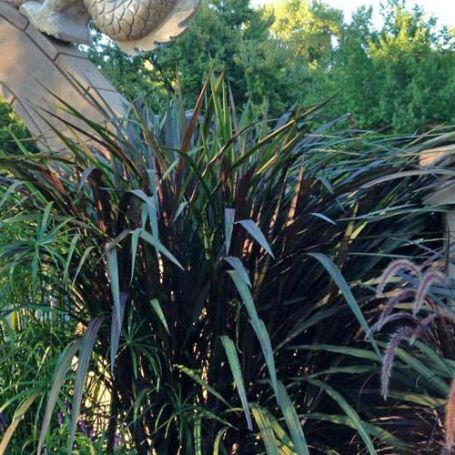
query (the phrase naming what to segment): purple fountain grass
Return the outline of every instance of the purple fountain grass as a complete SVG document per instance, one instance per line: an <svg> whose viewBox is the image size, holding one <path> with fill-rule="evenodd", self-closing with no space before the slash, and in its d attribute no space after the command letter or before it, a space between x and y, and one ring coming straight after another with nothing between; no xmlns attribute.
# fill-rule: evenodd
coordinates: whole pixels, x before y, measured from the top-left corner
<svg viewBox="0 0 455 455"><path fill-rule="evenodd" d="M416 293L413 309L413 314L416 315L420 311L432 285L439 284L444 286L448 286L447 278L444 274L438 271L432 270L427 270L424 274L417 290Z"/></svg>
<svg viewBox="0 0 455 455"><path fill-rule="evenodd" d="M376 293L377 297L382 297L385 288L388 283L392 277L396 275L402 271L409 271L415 274L418 278L422 276L421 268L409 260L401 259L392 262L384 271L380 278Z"/></svg>
<svg viewBox="0 0 455 455"><path fill-rule="evenodd" d="M393 334L385 352L382 364L381 375L381 394L385 400L388 395L393 363L397 350L404 339L408 338L409 344L413 345L417 339L430 329L433 323L440 316L434 312L421 319L416 316L421 309L428 295L432 285L436 284L447 285L448 281L446 276L442 272L429 269L423 272L421 267L408 260L398 260L392 262L385 270L380 278L376 294L379 298L384 295L384 290L390 279L401 271L406 270L411 272L419 279L417 289L409 288L400 289L394 296L387 301L378 321L370 327L368 335L371 335L380 331L388 324L399 321L407 320L415 324L415 328L411 325L403 325ZM413 298L412 307L413 309L412 314L404 311L393 313L398 303Z"/></svg>
<svg viewBox="0 0 455 455"><path fill-rule="evenodd" d="M388 395L390 382L394 359L398 348L402 340L412 335L414 330L408 326L404 326L397 331L392 337L387 347L383 360L381 375L381 394L386 401Z"/></svg>
<svg viewBox="0 0 455 455"><path fill-rule="evenodd" d="M415 316L405 312L398 312L400 313L395 313L388 316L384 318L379 319L374 325L373 324L367 334L366 338L368 338L372 335L382 330L384 326L390 323L405 319L409 320L418 324L419 320Z"/></svg>
<svg viewBox="0 0 455 455"><path fill-rule="evenodd" d="M433 313L421 320L417 320L418 322L418 326L414 333L409 341L409 344L412 345L416 342L417 338L421 336L426 331L430 328L433 323L439 316L438 314L434 313Z"/></svg>
<svg viewBox="0 0 455 455"><path fill-rule="evenodd" d="M379 330L385 325L384 321L390 316L392 312L395 308L397 304L402 302L407 299L414 298L415 296L415 290L411 289L405 289L400 291L396 295L392 297L387 301L385 306L377 323L379 327L378 330Z"/></svg>
<svg viewBox="0 0 455 455"><path fill-rule="evenodd" d="M414 344L416 339L420 337L425 331L431 327L431 325L437 317L437 314L432 314L421 320L417 320L417 326L413 328L409 326L403 326L393 335L387 347L383 360L381 375L381 394L385 400L387 399L393 363L397 350L404 339L409 338L409 343L410 345Z"/></svg>

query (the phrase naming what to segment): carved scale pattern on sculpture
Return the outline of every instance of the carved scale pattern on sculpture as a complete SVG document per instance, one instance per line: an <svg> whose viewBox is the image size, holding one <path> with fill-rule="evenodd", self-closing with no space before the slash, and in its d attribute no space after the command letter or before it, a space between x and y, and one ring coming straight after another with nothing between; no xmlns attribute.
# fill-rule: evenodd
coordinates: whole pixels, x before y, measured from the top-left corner
<svg viewBox="0 0 455 455"><path fill-rule="evenodd" d="M43 144L54 149L59 144L42 115L55 126L61 127L52 115L46 115L41 108L68 118L58 107L54 94L63 99L89 118L98 122L106 121L106 116L88 99L93 96L103 105L109 106L113 114L121 116L124 112L125 100L72 43L88 43L90 39L87 22L91 19L126 51L130 53L151 49L183 32L186 22L195 11L200 0L45 0L43 4L32 2L8 2L0 0L0 96L7 100L24 121L32 134Z"/></svg>
<svg viewBox="0 0 455 455"><path fill-rule="evenodd" d="M186 23L196 10L200 0L46 0L42 3L26 0L11 0L30 21L37 30L64 41L86 44L90 43L88 24L91 18L100 31L115 41L122 49L131 54L144 50L152 50L160 43L166 42L179 35L184 31Z"/></svg>

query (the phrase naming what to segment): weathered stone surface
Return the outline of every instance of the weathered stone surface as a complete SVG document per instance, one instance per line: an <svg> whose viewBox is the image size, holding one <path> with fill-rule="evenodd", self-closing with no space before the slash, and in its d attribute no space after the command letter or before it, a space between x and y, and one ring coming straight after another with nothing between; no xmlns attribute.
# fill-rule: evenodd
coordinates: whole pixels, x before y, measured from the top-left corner
<svg viewBox="0 0 455 455"><path fill-rule="evenodd" d="M12 104L14 101L16 97L15 96L6 85L0 82L0 97L4 99L7 103Z"/></svg>
<svg viewBox="0 0 455 455"><path fill-rule="evenodd" d="M99 89L115 91L114 87L107 81L93 64L86 59L80 52L79 55L70 55L62 54L58 55L56 62L57 66L63 71L68 73L72 77L86 90L92 87Z"/></svg>
<svg viewBox="0 0 455 455"><path fill-rule="evenodd" d="M43 52L52 60L56 59L58 55L58 51L53 44L50 39L38 31L30 24L29 24L26 29L27 34L36 45L40 47Z"/></svg>
<svg viewBox="0 0 455 455"><path fill-rule="evenodd" d="M127 52L133 54L141 50L152 50L160 43L168 41L179 35L185 30L186 24L198 7L200 0L130 0L126 2L122 0L7 0L13 5L25 16L36 30L63 41L86 44L90 44L90 35L88 25L90 18L98 28L102 32L118 43Z"/></svg>
<svg viewBox="0 0 455 455"><path fill-rule="evenodd" d="M1 15L15 26L20 29L25 30L29 22L19 11L10 7L9 3L0 0L0 15Z"/></svg>
<svg viewBox="0 0 455 455"><path fill-rule="evenodd" d="M74 46L61 43L38 32L30 24L26 25L18 19L18 11L11 5L0 2L0 78L0 96L6 99L23 119L31 132L40 141L42 146L47 146L61 148L61 144L44 120L40 118L40 113L59 130L66 128L62 123L43 111L45 109L73 122L79 123L60 109L59 103L54 95L64 100L84 115L94 121L101 122L106 120L101 113L87 97L87 93L93 91L100 100L109 105L116 116L123 116L126 102L113 88L90 62Z"/></svg>

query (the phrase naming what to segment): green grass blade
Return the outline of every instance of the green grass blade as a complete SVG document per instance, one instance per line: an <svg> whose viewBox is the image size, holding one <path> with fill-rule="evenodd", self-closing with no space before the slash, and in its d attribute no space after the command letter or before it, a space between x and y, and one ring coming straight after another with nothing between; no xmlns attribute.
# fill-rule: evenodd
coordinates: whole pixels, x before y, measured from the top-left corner
<svg viewBox="0 0 455 455"><path fill-rule="evenodd" d="M365 359L378 362L381 362L381 358L375 353L371 351L366 349L352 348L348 346L339 346L324 344L320 344L318 345L297 345L289 347L288 349L293 350L323 351L341 354L357 358Z"/></svg>
<svg viewBox="0 0 455 455"><path fill-rule="evenodd" d="M124 309L122 305L120 294L117 249L115 245L109 245L106 250L107 261L109 278L110 278L110 286L112 295L113 303L111 323L111 336L110 351L111 371L113 374L115 363L115 359L117 354L123 321L124 313Z"/></svg>
<svg viewBox="0 0 455 455"><path fill-rule="evenodd" d="M0 208L2 207L9 198L12 194L13 195L19 186L23 185L23 182L18 181L14 181L8 188L5 192L0 201Z"/></svg>
<svg viewBox="0 0 455 455"><path fill-rule="evenodd" d="M267 455L279 455L279 444L275 437L272 427L272 425L266 414L257 406L253 406L252 409L253 416L258 427L260 432L261 438L264 443L266 450Z"/></svg>
<svg viewBox="0 0 455 455"><path fill-rule="evenodd" d="M436 368L440 370L440 374L448 379L452 380L455 375L455 369L446 359L425 343L420 341L416 341L416 347L431 360Z"/></svg>
<svg viewBox="0 0 455 455"><path fill-rule="evenodd" d="M77 424L79 417L84 385L88 371L89 365L98 331L104 319L100 317L91 321L81 341L81 346L79 352L79 359L75 382L70 425L70 435L67 454L71 455L75 438Z"/></svg>
<svg viewBox="0 0 455 455"><path fill-rule="evenodd" d="M222 336L221 339L223 345L228 359L228 361L236 386L244 411L247 422L248 428L251 432L253 428L250 413L246 390L244 382L240 364L237 352L234 342L230 338L226 336Z"/></svg>
<svg viewBox="0 0 455 455"><path fill-rule="evenodd" d="M194 429L194 451L195 455L202 455L203 451L202 450L202 439L201 434L202 420L200 415L196 415L198 416L195 416Z"/></svg>
<svg viewBox="0 0 455 455"><path fill-rule="evenodd" d="M44 416L41 427L37 453L40 455L42 450L45 439L50 425L52 414L56 405L59 393L65 381L66 375L70 368L72 360L81 346L81 341L80 339L73 342L69 345L66 348L59 357L54 373L51 389L49 393Z"/></svg>
<svg viewBox="0 0 455 455"><path fill-rule="evenodd" d="M272 248L271 249L269 243L257 224L252 220L240 220L234 224L239 224L257 241L272 258L276 257L273 255Z"/></svg>
<svg viewBox="0 0 455 455"><path fill-rule="evenodd" d="M170 335L170 331L163 311L159 302L157 299L152 299L151 302L152 307L154 310L161 323L169 335Z"/></svg>
<svg viewBox="0 0 455 455"><path fill-rule="evenodd" d="M370 455L377 455L375 448L363 421L362 421L357 413L338 391L329 385L317 379L308 379L309 383L325 391L341 408L349 419L363 441Z"/></svg>
<svg viewBox="0 0 455 455"><path fill-rule="evenodd" d="M51 202L47 204L40 224L39 229L38 235L40 239L44 236L44 234L47 229L50 217L51 212L53 207L53 203Z"/></svg>
<svg viewBox="0 0 455 455"><path fill-rule="evenodd" d="M239 258L230 256L223 259L236 271L240 278L242 278L247 285L251 288L252 286L248 273L244 266Z"/></svg>
<svg viewBox="0 0 455 455"><path fill-rule="evenodd" d="M96 247L91 246L86 249L83 254L80 260L77 268L72 281L74 285L75 281L76 282L79 275L82 269L90 254L95 248Z"/></svg>
<svg viewBox="0 0 455 455"><path fill-rule="evenodd" d="M131 271L130 284L132 283L134 276L135 271L137 254L139 238L141 230L137 229L135 230L134 230L131 236Z"/></svg>
<svg viewBox="0 0 455 455"><path fill-rule="evenodd" d="M158 252L162 254L166 257L178 267L183 270L183 267L180 263L161 243L156 241L157 240L153 238L153 236L146 232L141 230L140 235L141 238L148 243L153 246L156 250Z"/></svg>
<svg viewBox="0 0 455 455"><path fill-rule="evenodd" d="M406 450L410 448L405 446L404 442L394 436L394 435L378 426L365 422L363 422L364 427L372 437L377 438L386 444L389 444L390 448L396 450L400 449L407 453ZM314 420L330 422L339 425L343 425L351 428L355 430L355 428L351 420L348 416L340 415L317 413L312 413L301 417Z"/></svg>
<svg viewBox="0 0 455 455"><path fill-rule="evenodd" d="M0 455L4 455L11 439L17 427L25 414L36 399L39 395L38 393L34 393L23 401L18 407L14 415L11 423L4 433L2 440L0 444Z"/></svg>
<svg viewBox="0 0 455 455"><path fill-rule="evenodd" d="M120 314L119 310L120 306L120 287L119 283L118 262L117 249L115 245L109 245L106 249L106 253L108 269L108 273L110 281L110 286L112 295L113 303L113 310L114 314L120 324Z"/></svg>
<svg viewBox="0 0 455 455"><path fill-rule="evenodd" d="M369 327L367 322L359 305L347 283L340 271L333 261L325 255L320 253L310 253L309 255L319 261L324 267L338 286L355 317L366 334L369 333ZM371 335L370 341L375 352L380 356L380 352L376 342Z"/></svg>
<svg viewBox="0 0 455 455"><path fill-rule="evenodd" d="M225 210L224 222L225 248L225 253L228 257L230 248L232 237L233 229L235 217L235 209L232 209L228 208L226 209Z"/></svg>
<svg viewBox="0 0 455 455"><path fill-rule="evenodd" d="M69 270L71 262L77 243L80 238L80 234L77 234L72 238L71 243L68 252L67 259L65 265L63 279L64 286L67 286L69 279Z"/></svg>
<svg viewBox="0 0 455 455"><path fill-rule="evenodd" d="M291 438L298 455L309 455L309 451L298 415L284 385L280 381L278 384L279 401L282 412L291 436Z"/></svg>
<svg viewBox="0 0 455 455"><path fill-rule="evenodd" d="M278 399L277 386L277 380L276 369L270 337L265 325L258 315L256 309L251 293L247 285L235 270L228 272L232 279L237 289L246 308L248 314L250 318L251 324L260 343L263 354L264 355L272 386Z"/></svg>
<svg viewBox="0 0 455 455"><path fill-rule="evenodd" d="M174 216L173 221L176 222L180 216L181 216L188 205L188 202L184 202L180 203L176 212Z"/></svg>
<svg viewBox="0 0 455 455"><path fill-rule="evenodd" d="M267 240L262 232L255 222L252 220L246 219L248 220L241 220L235 223L241 225L262 247L273 259L274 256L270 246Z"/></svg>
<svg viewBox="0 0 455 455"><path fill-rule="evenodd" d="M144 191L140 190L132 190L131 193L144 202L146 207L149 218L152 231L152 235L158 244L159 243L158 220L158 214L155 201L153 197L148 196Z"/></svg>
<svg viewBox="0 0 455 455"><path fill-rule="evenodd" d="M226 433L229 429L229 427L224 427L219 430L216 436L214 444L213 455L218 455L220 454L220 450L221 442Z"/></svg>
<svg viewBox="0 0 455 455"><path fill-rule="evenodd" d="M443 380L432 370L428 368L422 362L402 348L398 348L396 351L396 358L399 359L410 366L415 371L427 380L429 384L443 396L447 396L449 392L449 385Z"/></svg>
<svg viewBox="0 0 455 455"><path fill-rule="evenodd" d="M180 365L176 365L177 369L185 374L193 380L200 385L215 397L225 404L229 409L230 407L229 403L225 400L221 394L220 394L212 387L205 381L201 378L199 374L187 367Z"/></svg>

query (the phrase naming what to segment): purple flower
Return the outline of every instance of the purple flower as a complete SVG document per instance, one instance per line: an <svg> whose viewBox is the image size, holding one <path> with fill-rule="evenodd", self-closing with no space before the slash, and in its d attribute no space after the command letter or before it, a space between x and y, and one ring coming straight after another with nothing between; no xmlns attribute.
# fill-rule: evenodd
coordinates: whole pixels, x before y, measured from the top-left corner
<svg viewBox="0 0 455 455"><path fill-rule="evenodd" d="M62 411L59 411L57 415L57 421L60 426L63 426L64 422L64 415Z"/></svg>
<svg viewBox="0 0 455 455"><path fill-rule="evenodd" d="M87 425L87 423L85 419L81 418L79 421L79 425L81 432L85 435L92 441L96 440L95 439L95 436L93 428Z"/></svg>
<svg viewBox="0 0 455 455"><path fill-rule="evenodd" d="M67 400L65 400L64 405L65 408L68 414L71 414L72 407L71 403Z"/></svg>
<svg viewBox="0 0 455 455"><path fill-rule="evenodd" d="M118 433L116 433L114 437L114 449L116 449L120 448L120 434Z"/></svg>
<svg viewBox="0 0 455 455"><path fill-rule="evenodd" d="M79 422L79 426L83 434L84 433L86 436L88 433L88 427L86 422L85 419L81 419Z"/></svg>
<svg viewBox="0 0 455 455"><path fill-rule="evenodd" d="M0 412L0 429L2 430L6 430L8 427L8 420L6 416L3 412Z"/></svg>

